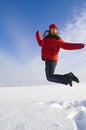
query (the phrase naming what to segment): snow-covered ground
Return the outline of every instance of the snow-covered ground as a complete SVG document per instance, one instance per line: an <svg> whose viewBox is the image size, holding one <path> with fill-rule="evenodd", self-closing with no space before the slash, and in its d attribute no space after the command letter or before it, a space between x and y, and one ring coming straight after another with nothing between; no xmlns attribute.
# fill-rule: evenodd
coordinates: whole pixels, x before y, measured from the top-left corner
<svg viewBox="0 0 86 130"><path fill-rule="evenodd" d="M73 87L57 84L48 85L38 86L29 86L17 87L19 86L13 87L0 87L0 130L86 130L86 83L81 83L79 84L74 84L74 86Z"/></svg>

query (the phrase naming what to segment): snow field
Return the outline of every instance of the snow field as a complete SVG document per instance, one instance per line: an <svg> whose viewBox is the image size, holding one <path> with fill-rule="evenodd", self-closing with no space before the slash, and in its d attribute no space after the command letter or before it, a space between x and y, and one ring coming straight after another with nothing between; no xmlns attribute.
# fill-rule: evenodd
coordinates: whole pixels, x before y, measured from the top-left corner
<svg viewBox="0 0 86 130"><path fill-rule="evenodd" d="M86 98L85 91L86 89L85 84L78 84L80 85L75 84L74 87L70 88L69 86L59 85L36 86L24 87L8 87L0 88L0 130L86 130Z"/></svg>

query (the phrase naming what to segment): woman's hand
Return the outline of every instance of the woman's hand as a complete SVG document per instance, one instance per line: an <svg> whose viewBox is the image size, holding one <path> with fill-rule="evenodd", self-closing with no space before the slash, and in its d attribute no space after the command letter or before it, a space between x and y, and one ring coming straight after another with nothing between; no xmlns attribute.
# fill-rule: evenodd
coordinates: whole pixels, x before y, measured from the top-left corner
<svg viewBox="0 0 86 130"><path fill-rule="evenodd" d="M84 47L86 47L86 44L84 44Z"/></svg>

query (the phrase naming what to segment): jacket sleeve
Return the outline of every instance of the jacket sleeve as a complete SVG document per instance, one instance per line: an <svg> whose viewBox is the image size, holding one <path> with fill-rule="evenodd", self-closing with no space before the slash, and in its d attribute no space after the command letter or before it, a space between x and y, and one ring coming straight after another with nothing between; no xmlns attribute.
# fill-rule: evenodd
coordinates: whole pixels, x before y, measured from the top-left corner
<svg viewBox="0 0 86 130"><path fill-rule="evenodd" d="M43 39L41 35L39 29L36 33L36 39L40 47L41 46L42 48L43 40Z"/></svg>
<svg viewBox="0 0 86 130"><path fill-rule="evenodd" d="M63 41L63 39L60 39L59 42L59 47L64 49L67 50L75 50L84 48L84 44L80 43L71 43Z"/></svg>

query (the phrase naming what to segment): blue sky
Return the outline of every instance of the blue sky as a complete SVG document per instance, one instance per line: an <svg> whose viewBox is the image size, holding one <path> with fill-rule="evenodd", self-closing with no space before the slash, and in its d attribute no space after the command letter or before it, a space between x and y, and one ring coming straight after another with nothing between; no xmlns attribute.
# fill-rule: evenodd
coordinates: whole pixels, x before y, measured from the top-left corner
<svg viewBox="0 0 86 130"><path fill-rule="evenodd" d="M48 29L48 26L52 23L57 23L59 27L59 30L64 39L73 42L85 42L85 35L82 33L86 34L85 31L86 26L84 20L85 19L86 21L86 18L84 14L86 13L85 6L86 8L86 4L84 0L57 0L49 1L51 0L46 0L40 1L42 0L36 0L35 2L31 0L0 0L0 83L2 84L7 83L5 84L16 83L22 83L22 84L26 83L31 84L35 84L40 82L45 83L47 82L45 78L44 69L44 64L41 62L40 57L40 49L36 41L35 34L38 29L40 29L40 30L43 35L44 30ZM67 71L71 71L72 66L69 63L67 68L69 68L70 69L65 69L66 65L66 61L68 57L67 58L66 56L65 61L61 59L62 65L63 63L65 67L62 68L62 71L58 64L57 72L58 71L58 67L62 72L66 73ZM81 52L81 55L83 52L86 57L84 51L76 51L72 53L70 53L72 56ZM83 75L83 72L82 75L86 76L85 71ZM79 24L84 26L78 26ZM63 50L62 53L66 53ZM78 29L78 34L76 33L77 31ZM77 73L78 70L74 72ZM69 56L69 52L68 51L68 56ZM84 81L86 80L81 80Z"/></svg>

